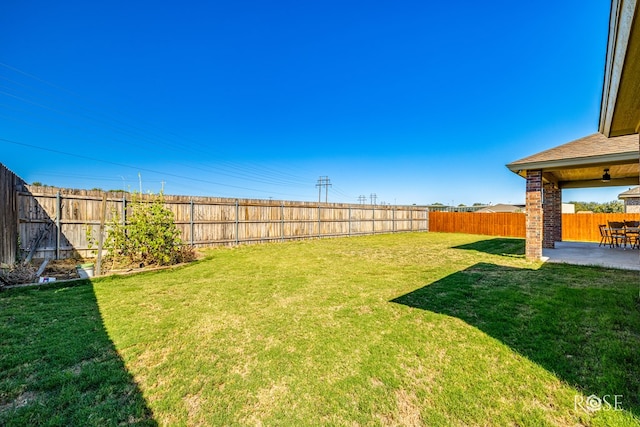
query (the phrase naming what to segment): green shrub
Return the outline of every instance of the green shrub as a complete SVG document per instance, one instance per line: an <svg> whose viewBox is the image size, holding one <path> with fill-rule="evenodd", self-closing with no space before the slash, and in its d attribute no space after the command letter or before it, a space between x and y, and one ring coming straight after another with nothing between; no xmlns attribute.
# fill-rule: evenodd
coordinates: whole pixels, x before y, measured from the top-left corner
<svg viewBox="0 0 640 427"><path fill-rule="evenodd" d="M114 263L134 265L170 265L188 261L193 258L193 252L184 245L180 237L180 232L175 225L173 213L164 206L164 200L161 194L150 201L145 201L135 196L130 205L131 213L128 217L126 224L122 224L122 219L116 214L110 222L107 237L104 245L108 252L108 256Z"/></svg>

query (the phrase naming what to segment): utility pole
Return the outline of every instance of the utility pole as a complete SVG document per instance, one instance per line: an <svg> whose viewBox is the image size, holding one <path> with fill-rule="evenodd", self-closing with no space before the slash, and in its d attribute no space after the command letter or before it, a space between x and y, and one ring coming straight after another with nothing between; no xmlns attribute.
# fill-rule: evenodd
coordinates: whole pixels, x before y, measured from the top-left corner
<svg viewBox="0 0 640 427"><path fill-rule="evenodd" d="M325 203L329 202L328 201L328 188L332 185L328 176L320 176L316 185L318 189L319 193L318 201L320 204L321 200L321 192L323 185L325 188Z"/></svg>
<svg viewBox="0 0 640 427"><path fill-rule="evenodd" d="M375 193L371 193L370 196L371 204L375 205L376 203L377 198L377 194Z"/></svg>
<svg viewBox="0 0 640 427"><path fill-rule="evenodd" d="M358 198L359 203L361 204L365 204L367 199L368 198L364 195L360 195Z"/></svg>
<svg viewBox="0 0 640 427"><path fill-rule="evenodd" d="M328 203L328 187L329 187L333 184L331 184L329 179L327 175L325 178L325 203Z"/></svg>

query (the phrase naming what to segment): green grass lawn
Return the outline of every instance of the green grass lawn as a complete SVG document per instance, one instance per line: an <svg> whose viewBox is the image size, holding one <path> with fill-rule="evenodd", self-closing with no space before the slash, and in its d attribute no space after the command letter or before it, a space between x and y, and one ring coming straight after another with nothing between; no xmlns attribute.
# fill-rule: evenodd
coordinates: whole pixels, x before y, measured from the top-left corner
<svg viewBox="0 0 640 427"><path fill-rule="evenodd" d="M173 270L0 292L0 425L263 425L532 426L547 425L640 426L640 309L638 272L528 262L523 257L524 241L457 234L413 233L260 245L207 251L205 260Z"/></svg>

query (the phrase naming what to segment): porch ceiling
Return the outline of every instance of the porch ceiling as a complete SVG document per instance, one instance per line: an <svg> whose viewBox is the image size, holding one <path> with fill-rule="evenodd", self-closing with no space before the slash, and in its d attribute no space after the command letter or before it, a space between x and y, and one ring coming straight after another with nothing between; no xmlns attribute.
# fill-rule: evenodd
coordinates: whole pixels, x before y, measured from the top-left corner
<svg viewBox="0 0 640 427"><path fill-rule="evenodd" d="M576 188L637 185L640 180L640 145L638 135L629 135L611 138L607 138L599 133L591 135L559 146L510 163L506 166L513 172L525 177L528 170L542 170L544 181L556 183L559 188ZM609 170L611 181L605 183L601 179L605 168Z"/></svg>
<svg viewBox="0 0 640 427"><path fill-rule="evenodd" d="M636 185L639 183L640 167L637 157L635 163L615 165L603 163L598 166L553 170L543 170L543 178L547 181L557 183L560 188L578 188L595 187ZM603 182L601 178L604 172L604 168L608 168L612 179L608 182Z"/></svg>
<svg viewBox="0 0 640 427"><path fill-rule="evenodd" d="M600 117L599 131L609 137L637 133L640 129L640 69L640 10L636 0L612 0L603 89Z"/></svg>

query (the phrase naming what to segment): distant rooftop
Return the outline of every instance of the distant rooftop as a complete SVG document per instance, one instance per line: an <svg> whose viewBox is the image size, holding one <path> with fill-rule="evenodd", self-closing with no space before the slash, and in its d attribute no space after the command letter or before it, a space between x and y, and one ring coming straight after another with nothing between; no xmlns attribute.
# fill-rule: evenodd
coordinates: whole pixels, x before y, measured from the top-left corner
<svg viewBox="0 0 640 427"><path fill-rule="evenodd" d="M525 205L498 204L496 205L488 206L476 211L478 213L503 213L524 212Z"/></svg>

